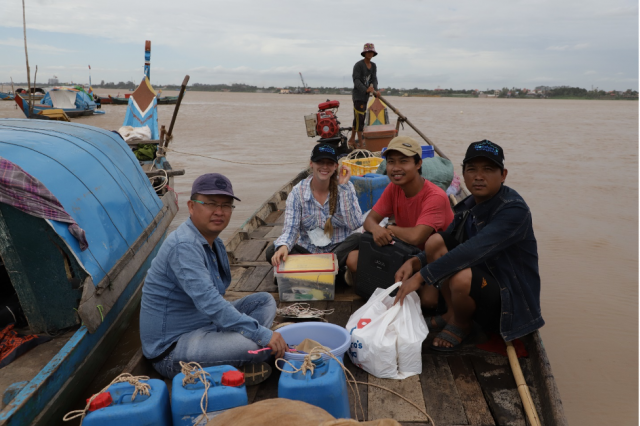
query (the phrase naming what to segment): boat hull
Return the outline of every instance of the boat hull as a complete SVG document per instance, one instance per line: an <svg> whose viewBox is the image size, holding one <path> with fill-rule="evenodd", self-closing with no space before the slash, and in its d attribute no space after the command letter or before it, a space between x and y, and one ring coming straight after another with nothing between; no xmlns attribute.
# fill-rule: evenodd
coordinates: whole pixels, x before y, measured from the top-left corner
<svg viewBox="0 0 640 426"><path fill-rule="evenodd" d="M51 425L61 420L62 416L77 399L108 356L111 348L129 324L131 316L140 302L141 290L145 275L166 236L168 226L177 211L174 195L170 193L162 198L166 207L165 216L157 225L154 231L159 238L154 238L152 233L147 244L153 245L144 259L137 259L140 263L136 271L114 305L94 333L90 333L87 327L83 326L78 329L71 338L52 360L15 397L0 413L0 426L35 424L36 425ZM146 250L144 246L139 249L140 253Z"/></svg>

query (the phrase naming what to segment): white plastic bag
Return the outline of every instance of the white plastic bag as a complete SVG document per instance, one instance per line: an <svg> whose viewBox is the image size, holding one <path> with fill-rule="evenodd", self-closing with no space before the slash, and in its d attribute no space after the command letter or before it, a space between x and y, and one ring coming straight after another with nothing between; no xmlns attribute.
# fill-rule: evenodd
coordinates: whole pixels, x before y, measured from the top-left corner
<svg viewBox="0 0 640 426"><path fill-rule="evenodd" d="M378 288L366 304L355 312L350 318L347 324L347 329L351 335L351 346L348 351L349 357L353 363L376 377L382 378L403 379L422 372L421 357L421 346L428 333L428 329L421 312L419 298L415 292L408 295L403 302L403 307L399 304L393 305L394 299L388 295L402 284L398 282L385 290Z"/></svg>

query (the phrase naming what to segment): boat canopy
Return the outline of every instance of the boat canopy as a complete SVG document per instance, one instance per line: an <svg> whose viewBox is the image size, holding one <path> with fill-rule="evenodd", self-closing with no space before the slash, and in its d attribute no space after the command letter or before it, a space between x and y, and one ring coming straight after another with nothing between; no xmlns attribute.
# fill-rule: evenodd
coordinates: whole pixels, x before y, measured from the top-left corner
<svg viewBox="0 0 640 426"><path fill-rule="evenodd" d="M71 88L54 88L49 91L42 100L41 104L49 105L55 108L72 109L79 109L83 110L90 109L96 109L96 104L86 92Z"/></svg>
<svg viewBox="0 0 640 426"><path fill-rule="evenodd" d="M89 248L83 252L78 242L69 231L67 223L49 220L51 226L73 252L84 269L91 275L94 285L98 284L143 232L162 208L162 204L131 150L118 134L94 127L74 123L21 119L0 119L0 153L2 157L17 165L44 184L81 228L85 230Z"/></svg>

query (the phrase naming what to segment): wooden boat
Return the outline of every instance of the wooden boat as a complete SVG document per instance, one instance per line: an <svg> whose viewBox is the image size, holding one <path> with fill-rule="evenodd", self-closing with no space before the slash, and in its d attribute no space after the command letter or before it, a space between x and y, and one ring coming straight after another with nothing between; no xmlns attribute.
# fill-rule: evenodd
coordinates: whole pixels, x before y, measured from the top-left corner
<svg viewBox="0 0 640 426"><path fill-rule="evenodd" d="M110 95L108 95L108 99L109 99L111 104L120 105L128 105L129 99L128 101L128 97L124 98L120 97L114 97Z"/></svg>
<svg viewBox="0 0 640 426"><path fill-rule="evenodd" d="M0 92L0 100L12 101L14 99L15 95L14 93L6 92Z"/></svg>
<svg viewBox="0 0 640 426"><path fill-rule="evenodd" d="M23 112L27 118L36 119L49 119L45 112L53 110L59 110L64 112L70 118L77 118L83 116L88 116L93 115L95 111L91 109L79 109L55 108L49 105L43 104L34 104L32 114L29 110L29 101L18 95L16 95L14 100L18 106Z"/></svg>
<svg viewBox="0 0 640 426"><path fill-rule="evenodd" d="M175 105L177 102L178 96L166 96L162 97L158 96L157 101L158 105Z"/></svg>
<svg viewBox="0 0 640 426"><path fill-rule="evenodd" d="M46 93L44 89L40 88L32 88L31 91L32 94L31 97L34 101L39 101L43 99L45 97ZM29 92L27 89L19 88L15 90L15 95L19 95L24 97L25 99L29 99Z"/></svg>
<svg viewBox="0 0 640 426"><path fill-rule="evenodd" d="M0 269L11 280L0 284L12 286L18 296L29 325L24 334L48 333L53 339L34 348L3 368L0 373L0 393L3 397L0 425L50 425L59 422L71 403L76 400L130 322L131 316L139 305L144 276L166 235L168 226L177 212L177 197L170 189L174 173L170 164L162 154L152 161L138 162L128 145L116 134L102 129L70 123L3 118L0 122L0 155L34 177L55 196L65 210L86 233L88 248L83 251L65 223L33 216L7 204L0 203ZM148 176L156 176L152 186Z"/></svg>
<svg viewBox="0 0 640 426"><path fill-rule="evenodd" d="M99 99L101 104L112 104L112 100L109 96L105 97L101 96L98 96L98 100Z"/></svg>
<svg viewBox="0 0 640 426"><path fill-rule="evenodd" d="M403 380L391 380L379 379L354 366L346 356L345 365L360 382L385 386L418 404L430 415L438 426L481 425L511 425L528 426L528 422L514 377L506 356L480 349L477 344L482 343L483 335L468 341L457 351L450 353L432 352L429 347L436 333L430 333L423 345L422 357L423 369L422 374ZM310 175L308 170L303 170L266 200L225 242L232 273L232 281L225 295L226 300L235 300L256 292L270 292L281 308L294 302L279 302L278 288L274 280L273 267L266 262L266 248L282 234L287 197L295 185ZM529 355L518 360L529 388L541 424L546 426L567 425L560 396L540 334L536 331L520 340ZM365 420L392 418L406 425L427 425L425 417L405 402L390 393L372 386L358 385ZM313 308L334 310L333 314L326 316L327 321L344 327L352 314L366 302L350 287L337 284L334 300L308 302ZM277 397L280 372L275 368L270 378L261 384L248 388L249 403ZM123 372L160 378L139 349L125 367ZM362 415L351 394L351 416L362 420ZM464 188L457 196L450 196L452 206L464 199L468 194ZM404 122L411 123L395 109ZM437 155L445 155L434 146ZM276 321L291 321L286 319L276 317ZM102 388L106 383L93 388Z"/></svg>

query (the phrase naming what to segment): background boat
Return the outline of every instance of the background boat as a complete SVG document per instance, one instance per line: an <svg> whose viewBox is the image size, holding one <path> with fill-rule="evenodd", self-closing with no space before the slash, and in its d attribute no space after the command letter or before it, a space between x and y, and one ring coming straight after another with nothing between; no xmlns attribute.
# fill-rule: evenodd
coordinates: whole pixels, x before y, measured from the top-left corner
<svg viewBox="0 0 640 426"><path fill-rule="evenodd" d="M14 99L15 95L14 93L6 92L0 92L0 100L5 100L10 101Z"/></svg>

